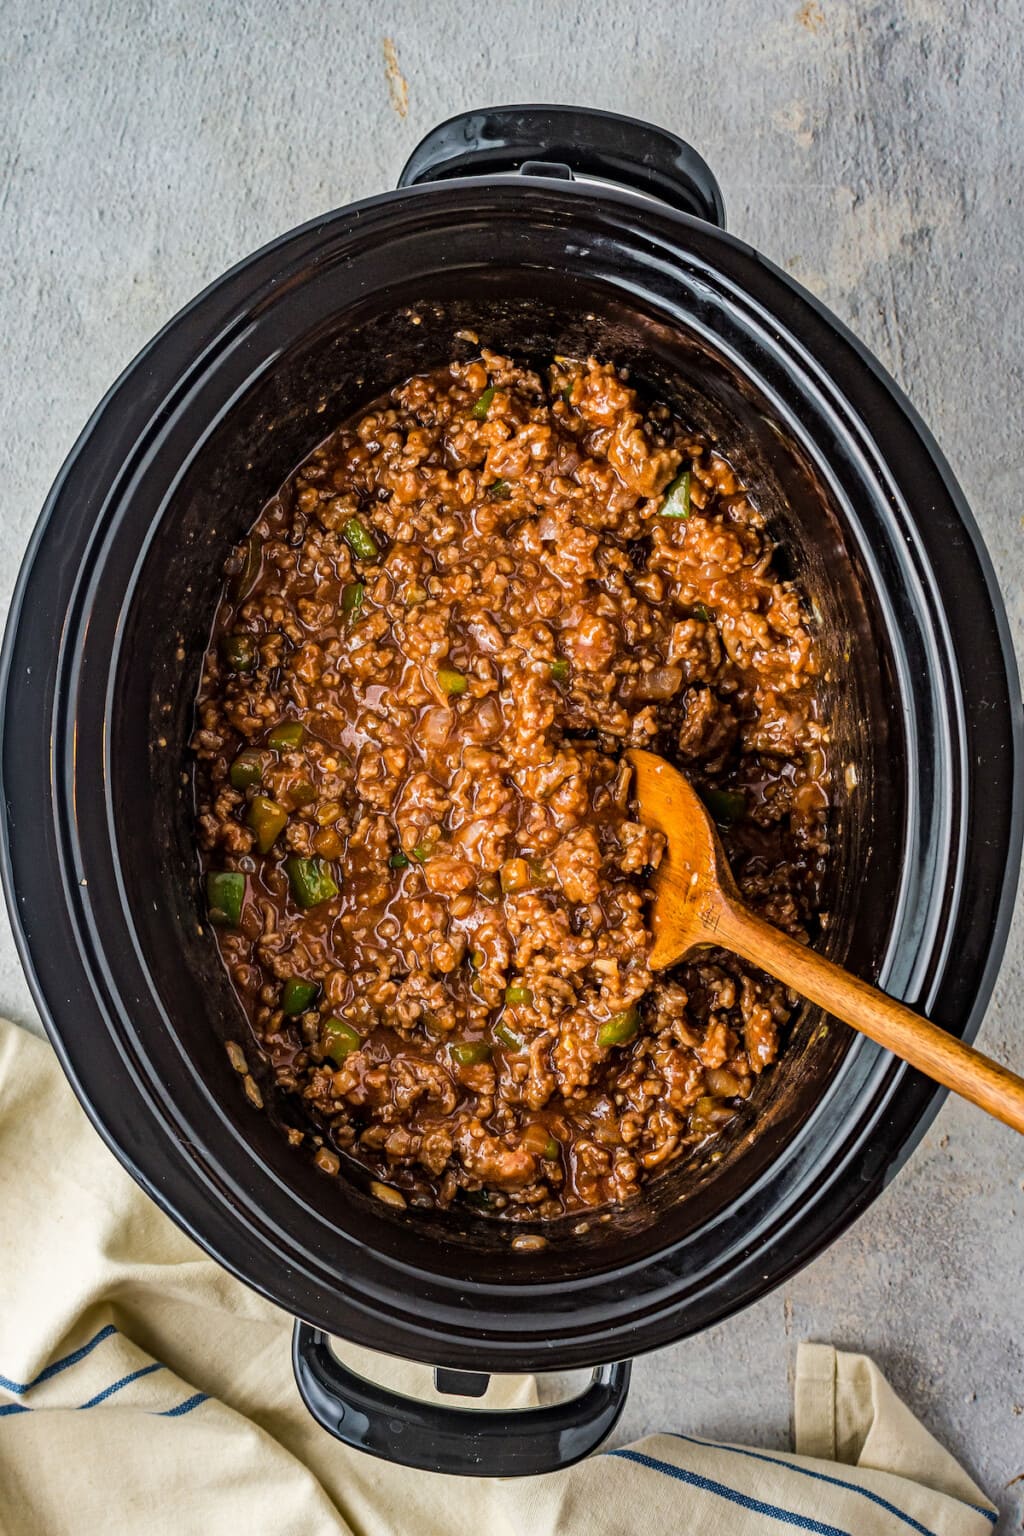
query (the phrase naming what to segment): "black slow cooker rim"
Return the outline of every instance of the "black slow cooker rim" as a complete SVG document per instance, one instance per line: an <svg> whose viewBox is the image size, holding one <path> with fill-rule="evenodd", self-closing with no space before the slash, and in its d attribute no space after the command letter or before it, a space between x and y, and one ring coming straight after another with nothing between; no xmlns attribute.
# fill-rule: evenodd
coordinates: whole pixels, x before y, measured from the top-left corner
<svg viewBox="0 0 1024 1536"><path fill-rule="evenodd" d="M77 1092L106 1140L150 1193L227 1266L285 1306L330 1329L333 1319L321 1300L298 1285L265 1284L238 1257L238 1233L222 1208L215 1214L216 1199L204 1205L200 1219L190 1219L182 1205L182 1189L193 1187L195 1168L170 1139L156 1133L155 1121L132 1155L109 1124L109 1084L106 1094L80 1071L48 1005L46 991L35 972L30 925L47 907L30 912L25 892L32 883L23 856L16 870L9 825L5 825L3 852L4 883L20 949L44 1021ZM496 177L485 183L450 181L439 187L374 198L292 231L243 262L215 282L163 330L126 371L98 409L67 462L50 497L26 560L9 619L3 658L3 692L6 720L9 716L12 689L24 682L17 670L27 662L19 620L42 555L50 520L56 515L64 488L80 460L98 451L94 436L130 379L135 381L162 341L180 331L201 306L226 297L231 284L271 256L297 244L309 233L329 233L339 221L359 216L365 229L369 214L395 214L398 202L429 199L432 213L442 219L468 197L477 204L482 195L501 196L508 187L515 202L531 197L534 191L518 177ZM929 460L951 511L973 543L980 584L988 600L988 613L1005 669L1008 699L1004 735L1011 762L1019 755L1020 713L1013 677L1012 652L989 564L955 482L919 419L874 359L814 300L742 243L681 214L652 212L651 204L630 194L608 191L599 201L613 206L624 224L630 216L641 226L655 221L730 250L751 268L761 285L789 295L818 315L831 337L841 337L894 413L903 412L903 435L910 434ZM872 1110L855 1145L847 1147L848 1157L858 1156L886 1116L896 1091L902 1097L900 1123L911 1127L892 1139L892 1126L887 1127L890 1143L869 1174L864 1163L856 1196L846 1204L843 1225L863 1208L906 1156L940 1103L939 1092L866 1044L851 1051L851 1063L868 1055ZM421 1320L409 1318L396 1333L389 1323L383 1339L405 1353L450 1364L471 1363L483 1341L489 1345L494 1363L516 1367L537 1363L538 1344L492 1335L486 1327L475 1332L468 1349L455 1336L444 1337L437 1318L424 1327ZM618 1324L594 1328L587 1340L539 1351L548 1365L584 1363L607 1357L617 1342L621 1352L650 1348L679 1333L671 1324L676 1303L669 1301L652 1317L631 1317L629 1330ZM1019 796L1014 783L1014 798L1010 808L1008 849L991 941L964 1031L968 1038L976 1031L998 964L1013 902L1010 882L1019 854L1021 823ZM73 934L69 910L81 896L65 844L59 853L66 901L59 916L68 931L61 937L75 963L81 963L80 934ZM9 734L5 730L3 761L5 802L24 807L33 786L25 784L31 773L10 750ZM803 1263L835 1234L835 1223L814 1234L808 1224L803 1241L793 1247L785 1263L776 1254L771 1278L775 1283ZM260 302L268 302L281 273L270 282L258 285L247 296L244 308L253 313ZM363 1341L381 1345L378 1312L368 1305ZM547 197L579 197L579 188L544 186ZM64 587L75 588L73 551L63 570ZM51 808L49 783L36 809L42 820ZM269 1259L280 1261L280 1252L272 1232L266 1237ZM53 660L45 652L34 657L37 674ZM143 1081L136 1079L135 1089L152 1110ZM347 1316L358 1312L359 1300L346 1297ZM522 1295L521 1288L503 1286L499 1291ZM129 1058L121 1057L122 1068L133 1068ZM348 1336L359 1337L358 1330L347 1327ZM228 320L221 335L238 321ZM849 379L843 393L850 398ZM593 189L584 194L592 202Z"/></svg>

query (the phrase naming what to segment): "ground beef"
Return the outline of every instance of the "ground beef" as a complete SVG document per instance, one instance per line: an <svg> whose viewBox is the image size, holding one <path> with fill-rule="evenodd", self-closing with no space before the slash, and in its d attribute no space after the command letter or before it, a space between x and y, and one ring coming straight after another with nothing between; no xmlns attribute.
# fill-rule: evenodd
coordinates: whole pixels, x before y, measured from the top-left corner
<svg viewBox="0 0 1024 1536"><path fill-rule="evenodd" d="M814 919L827 855L828 774L814 635L799 591L773 573L773 546L756 506L727 461L662 407L646 409L614 366L556 359L545 376L486 351L476 360L410 379L331 435L290 478L231 557L197 705L197 830L221 952L266 1065L301 1109L318 1166L333 1176L350 1153L412 1202L444 1205L457 1197L505 1215L549 1216L632 1197L647 1176L720 1136L777 1055L790 1008L782 987L712 950L655 977L647 967L649 879L661 856L661 838L638 821L624 749L647 746L678 762L701 791L721 827L741 890L759 911L801 937Z"/></svg>

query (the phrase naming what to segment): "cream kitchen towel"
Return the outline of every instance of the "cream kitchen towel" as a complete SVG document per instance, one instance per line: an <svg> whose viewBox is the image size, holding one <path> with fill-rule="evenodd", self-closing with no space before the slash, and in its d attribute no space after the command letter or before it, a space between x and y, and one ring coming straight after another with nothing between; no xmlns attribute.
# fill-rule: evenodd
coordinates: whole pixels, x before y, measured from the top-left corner
<svg viewBox="0 0 1024 1536"><path fill-rule="evenodd" d="M223 1271L163 1216L115 1161L88 1124L46 1044L0 1020L0 1536L339 1536L576 1536L657 1536L667 1531L717 1536L793 1531L839 1536L989 1536L995 1516L983 1494L901 1403L870 1360L821 1345L802 1346L797 1363L795 1455L709 1443L692 1433L659 1434L549 1477L504 1481L460 1479L409 1471L348 1450L317 1427L302 1406L290 1376L290 1319ZM346 1349L345 1359L414 1394L431 1392L426 1369ZM532 1380L503 1378L484 1401L499 1407L532 1402Z"/></svg>

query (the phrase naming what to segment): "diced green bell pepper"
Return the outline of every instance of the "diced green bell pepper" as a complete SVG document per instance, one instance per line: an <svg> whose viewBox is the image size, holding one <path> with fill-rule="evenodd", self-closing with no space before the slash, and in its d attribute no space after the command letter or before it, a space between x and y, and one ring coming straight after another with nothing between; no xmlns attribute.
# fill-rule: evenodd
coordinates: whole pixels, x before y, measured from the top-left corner
<svg viewBox="0 0 1024 1536"><path fill-rule="evenodd" d="M233 761L229 770L229 781L233 788L241 790L256 786L262 781L263 775L271 760L268 754L255 749L243 749Z"/></svg>
<svg viewBox="0 0 1024 1536"><path fill-rule="evenodd" d="M253 637L247 634L231 633L223 636L221 640L221 651L224 661L234 673L245 673L254 670L257 664L257 650Z"/></svg>
<svg viewBox="0 0 1024 1536"><path fill-rule="evenodd" d="M258 851L262 854L268 853L287 823L287 811L267 796L257 794L251 802L246 819L249 826L255 833Z"/></svg>
<svg viewBox="0 0 1024 1536"><path fill-rule="evenodd" d="M240 872L210 871L206 878L206 891L209 919L214 925L237 927L240 920L246 889L246 876Z"/></svg>
<svg viewBox="0 0 1024 1536"><path fill-rule="evenodd" d="M325 1053L339 1065L348 1055L362 1046L362 1040L357 1030L350 1024L336 1017L331 1017L324 1022L322 1030L322 1043Z"/></svg>
<svg viewBox="0 0 1024 1536"><path fill-rule="evenodd" d="M468 678L459 671L449 668L439 668L437 675L438 683L444 693L449 696L457 696L462 694L466 691L468 684Z"/></svg>
<svg viewBox="0 0 1024 1536"><path fill-rule="evenodd" d="M379 553L379 547L373 534L359 517L353 516L347 520L342 529L343 536L358 559L369 562L375 561Z"/></svg>
<svg viewBox="0 0 1024 1536"><path fill-rule="evenodd" d="M486 420L495 394L495 386L489 386L480 395L472 408L471 414L476 419L481 421Z"/></svg>
<svg viewBox="0 0 1024 1536"><path fill-rule="evenodd" d="M293 897L299 906L308 910L337 895L338 887L326 862L318 858L306 858L294 855L284 861Z"/></svg>
<svg viewBox="0 0 1024 1536"><path fill-rule="evenodd" d="M691 514L691 470L685 470L676 477L666 489L664 500L659 515L687 520Z"/></svg>
<svg viewBox="0 0 1024 1536"><path fill-rule="evenodd" d="M598 1044L603 1047L609 1047L627 1043L634 1038L639 1029L640 1017L638 1008L634 1005L625 1011L615 1015L601 1026L598 1033Z"/></svg>
<svg viewBox="0 0 1024 1536"><path fill-rule="evenodd" d="M489 1060L492 1053L492 1048L488 1042L481 1040L470 1042L457 1042L449 1045L449 1051L454 1061L461 1066L470 1066L480 1064Z"/></svg>
<svg viewBox="0 0 1024 1536"><path fill-rule="evenodd" d="M293 977L285 981L281 995L281 1008L286 1015L297 1015L310 1008L320 989L319 982Z"/></svg>
<svg viewBox="0 0 1024 1536"><path fill-rule="evenodd" d="M310 780L303 778L294 782L285 792L293 807L302 807L312 804L317 798L316 790Z"/></svg>
<svg viewBox="0 0 1024 1536"><path fill-rule="evenodd" d="M303 724L293 721L284 721L273 728L267 739L270 747L278 751L296 750L303 742L305 733Z"/></svg>
<svg viewBox="0 0 1024 1536"><path fill-rule="evenodd" d="M358 617L364 601L365 593L365 585L360 582L352 582L345 585L342 592L341 605L343 614L350 622L354 622Z"/></svg>

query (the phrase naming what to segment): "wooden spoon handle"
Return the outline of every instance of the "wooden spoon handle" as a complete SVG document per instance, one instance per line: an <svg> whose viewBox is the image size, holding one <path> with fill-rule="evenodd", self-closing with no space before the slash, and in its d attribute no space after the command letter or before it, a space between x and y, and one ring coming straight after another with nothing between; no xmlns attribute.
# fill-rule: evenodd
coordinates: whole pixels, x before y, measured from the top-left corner
<svg viewBox="0 0 1024 1536"><path fill-rule="evenodd" d="M1017 1131L1024 1134L1024 1080L923 1017L795 940L726 898L722 903L716 927L716 940L731 949L948 1088L972 1102Z"/></svg>

